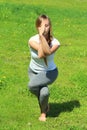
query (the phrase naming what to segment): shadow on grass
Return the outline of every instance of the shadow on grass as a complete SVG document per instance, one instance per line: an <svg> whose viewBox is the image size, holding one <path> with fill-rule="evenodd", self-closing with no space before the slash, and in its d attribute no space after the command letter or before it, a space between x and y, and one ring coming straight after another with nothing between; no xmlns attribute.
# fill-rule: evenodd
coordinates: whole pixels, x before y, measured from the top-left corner
<svg viewBox="0 0 87 130"><path fill-rule="evenodd" d="M79 108L80 106L80 102L78 100L74 100L72 101L60 103L52 103L48 104L50 105L50 111L48 113L48 117L55 117L59 116L60 113L65 112L69 112L73 111L74 108Z"/></svg>

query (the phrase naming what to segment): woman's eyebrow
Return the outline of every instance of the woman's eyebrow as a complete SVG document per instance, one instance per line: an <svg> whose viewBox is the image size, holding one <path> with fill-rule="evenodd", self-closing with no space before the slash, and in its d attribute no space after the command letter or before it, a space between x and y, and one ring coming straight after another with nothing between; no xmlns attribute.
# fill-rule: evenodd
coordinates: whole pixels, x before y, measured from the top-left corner
<svg viewBox="0 0 87 130"><path fill-rule="evenodd" d="M49 22L48 24L45 24L45 26L49 26Z"/></svg>

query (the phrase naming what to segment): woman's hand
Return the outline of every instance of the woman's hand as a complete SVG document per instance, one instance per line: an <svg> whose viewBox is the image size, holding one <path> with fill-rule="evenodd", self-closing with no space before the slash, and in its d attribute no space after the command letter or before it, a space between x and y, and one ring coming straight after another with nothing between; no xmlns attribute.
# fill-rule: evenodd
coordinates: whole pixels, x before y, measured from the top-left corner
<svg viewBox="0 0 87 130"><path fill-rule="evenodd" d="M43 34L45 30L45 29L44 25L41 25L41 27L38 27L39 34L40 36L43 35Z"/></svg>

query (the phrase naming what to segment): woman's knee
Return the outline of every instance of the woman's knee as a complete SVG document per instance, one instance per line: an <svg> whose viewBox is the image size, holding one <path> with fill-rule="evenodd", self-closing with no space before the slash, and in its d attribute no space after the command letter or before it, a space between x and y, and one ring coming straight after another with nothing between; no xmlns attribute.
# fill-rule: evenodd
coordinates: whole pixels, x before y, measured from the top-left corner
<svg viewBox="0 0 87 130"><path fill-rule="evenodd" d="M39 88L38 87L34 87L31 83L30 85L30 81L28 84L28 88L31 93L37 96L39 95Z"/></svg>
<svg viewBox="0 0 87 130"><path fill-rule="evenodd" d="M43 97L49 97L50 93L49 92L48 87L45 87L40 90L40 95Z"/></svg>
<svg viewBox="0 0 87 130"><path fill-rule="evenodd" d="M33 91L33 87L30 83L29 81L28 86L29 91L33 92L31 91Z"/></svg>

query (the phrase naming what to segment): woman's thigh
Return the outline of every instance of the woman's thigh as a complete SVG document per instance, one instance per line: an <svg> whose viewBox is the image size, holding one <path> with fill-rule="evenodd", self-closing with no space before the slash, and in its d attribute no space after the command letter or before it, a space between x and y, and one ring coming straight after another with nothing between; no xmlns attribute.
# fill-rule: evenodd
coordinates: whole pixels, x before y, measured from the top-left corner
<svg viewBox="0 0 87 130"><path fill-rule="evenodd" d="M56 68L55 70L49 71L45 72L47 71L43 71L37 74L33 74L32 77L31 79L30 77L30 80L29 85L35 87L36 86L40 86L47 85L53 83L56 79L58 74L58 70Z"/></svg>

